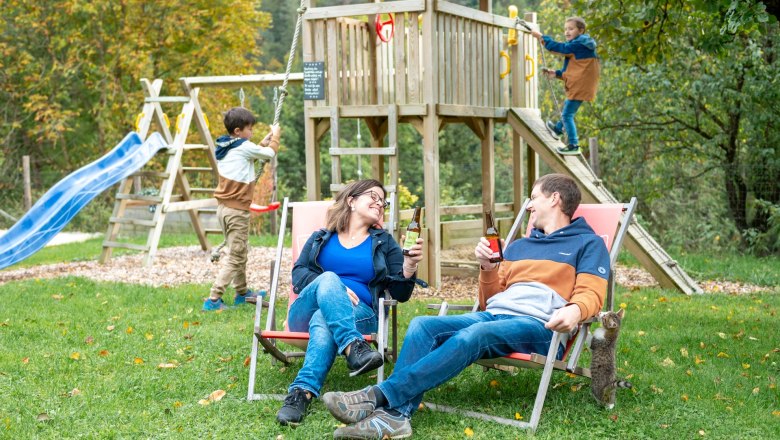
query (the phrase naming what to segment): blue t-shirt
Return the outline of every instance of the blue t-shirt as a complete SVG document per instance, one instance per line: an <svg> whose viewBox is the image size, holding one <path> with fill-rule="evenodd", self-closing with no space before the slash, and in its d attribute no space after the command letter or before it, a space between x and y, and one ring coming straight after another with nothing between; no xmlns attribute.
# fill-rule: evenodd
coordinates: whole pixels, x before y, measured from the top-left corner
<svg viewBox="0 0 780 440"><path fill-rule="evenodd" d="M345 248L340 242L335 232L321 249L318 256L317 261L324 271L329 271L338 275L345 286L352 290L362 302L370 306L372 305L372 299L368 285L375 276L371 252L372 238L368 237L359 245L349 249Z"/></svg>

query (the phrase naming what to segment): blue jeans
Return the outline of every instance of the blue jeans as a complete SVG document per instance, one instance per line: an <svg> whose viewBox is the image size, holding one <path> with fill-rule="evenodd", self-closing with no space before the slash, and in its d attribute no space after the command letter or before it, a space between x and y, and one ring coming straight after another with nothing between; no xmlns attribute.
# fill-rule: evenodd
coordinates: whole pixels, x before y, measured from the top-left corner
<svg viewBox="0 0 780 440"><path fill-rule="evenodd" d="M293 388L300 388L318 396L326 376L338 354L343 352L350 343L363 338L362 334L375 332L377 328L377 318L371 306L361 302L355 307L346 292L346 287L334 272L324 272L306 287L290 307L288 315L288 326L291 331L303 332L308 331L310 336L303 365L287 392L291 392Z"/></svg>
<svg viewBox="0 0 780 440"><path fill-rule="evenodd" d="M552 331L546 329L541 321L528 316L494 315L488 312L477 312L460 315L416 317L412 320L403 341L403 346L393 372L379 387L389 402L389 407L401 412L405 417L411 417L418 407L425 392L456 376L467 367L479 359L500 357L515 352L547 354L552 337ZM559 348L558 357L562 356L563 350Z"/></svg>
<svg viewBox="0 0 780 440"><path fill-rule="evenodd" d="M561 117L561 120L557 122L555 128L558 133L562 133L564 127L567 134L568 144L574 145L578 145L578 140L577 129L574 120L574 118L583 101L579 100L564 100Z"/></svg>

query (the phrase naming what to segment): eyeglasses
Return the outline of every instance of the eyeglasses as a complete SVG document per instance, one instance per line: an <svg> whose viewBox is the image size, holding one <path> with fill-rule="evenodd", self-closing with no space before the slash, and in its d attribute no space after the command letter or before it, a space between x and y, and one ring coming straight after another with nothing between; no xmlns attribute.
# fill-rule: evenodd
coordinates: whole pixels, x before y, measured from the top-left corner
<svg viewBox="0 0 780 440"><path fill-rule="evenodd" d="M357 197L368 194L375 203L378 202L384 209L388 208L390 204L388 201L381 197L375 192L372 190L367 191L362 193L356 194L352 197Z"/></svg>

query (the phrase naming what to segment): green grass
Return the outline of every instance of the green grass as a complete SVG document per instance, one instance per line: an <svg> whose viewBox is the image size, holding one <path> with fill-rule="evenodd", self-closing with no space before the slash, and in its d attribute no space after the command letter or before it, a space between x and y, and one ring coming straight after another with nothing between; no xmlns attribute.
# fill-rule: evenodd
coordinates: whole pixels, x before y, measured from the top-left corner
<svg viewBox="0 0 780 440"><path fill-rule="evenodd" d="M0 438L259 438L310 439L329 438L338 424L316 400L304 425L296 429L277 426L274 420L280 401L245 401L248 373L243 360L250 354L253 308L247 306L221 313L199 313L204 285L161 288L94 282L79 278L11 282L0 286L3 303L0 316ZM778 344L780 296L768 294L743 296L716 295L684 296L672 291L645 289L632 292L620 291L617 301L627 308L618 354L620 374L631 379L636 391L621 390L615 410L600 409L589 394L589 381L555 373L536 439L582 438L780 438L780 397L776 386L780 375L780 351ZM518 413L528 421L540 372L526 370L514 375L473 367L425 397L433 402L510 417ZM416 439L465 439L467 427L476 439L525 438L527 434L512 428L459 416L420 411L412 421ZM266 355L259 362L257 392L283 393L300 367L299 361L288 367L272 365ZM372 377L349 378L343 361L337 360L323 390L352 390L372 383ZM401 306L401 324L404 329L411 315L425 313L425 301L413 301ZM204 407L197 402L219 388L228 392L223 400ZM160 363L175 363L178 368L158 369ZM38 415L46 413L49 421L36 421Z"/></svg>
<svg viewBox="0 0 780 440"><path fill-rule="evenodd" d="M46 247L21 262L8 268L11 269L63 262L97 260L102 252L103 237L99 237L79 243L71 243L50 247ZM159 248L178 246L198 246L199 242L195 234L177 233L164 233L160 240ZM277 237L270 235L250 235L250 245L255 246L276 246ZM147 235L137 235L121 240L131 243L145 245L147 240ZM138 254L138 251L117 248L112 250L112 256L118 256L128 254ZM222 240L222 235L211 235L207 238L212 245L218 245Z"/></svg>

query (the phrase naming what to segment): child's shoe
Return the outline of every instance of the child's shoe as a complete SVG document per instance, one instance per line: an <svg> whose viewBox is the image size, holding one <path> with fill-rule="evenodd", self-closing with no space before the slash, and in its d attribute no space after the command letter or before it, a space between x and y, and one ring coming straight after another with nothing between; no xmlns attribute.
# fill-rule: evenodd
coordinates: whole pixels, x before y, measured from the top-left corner
<svg viewBox="0 0 780 440"><path fill-rule="evenodd" d="M264 297L266 292L263 290L255 291L248 289L244 295L236 294L234 298L234 306L242 305L248 303L252 304L256 304L258 297Z"/></svg>
<svg viewBox="0 0 780 440"><path fill-rule="evenodd" d="M549 120L546 121L546 126L551 136L556 140L560 140L560 136L562 135L562 132L558 131L556 124Z"/></svg>
<svg viewBox="0 0 780 440"><path fill-rule="evenodd" d="M202 311L206 312L211 311L217 311L226 310L228 307L224 303L221 297L215 301L210 298L206 298L203 305Z"/></svg>
<svg viewBox="0 0 780 440"><path fill-rule="evenodd" d="M578 145L577 145L570 144L565 147L561 148L557 148L557 152L562 155L577 155L581 153L580 149Z"/></svg>

